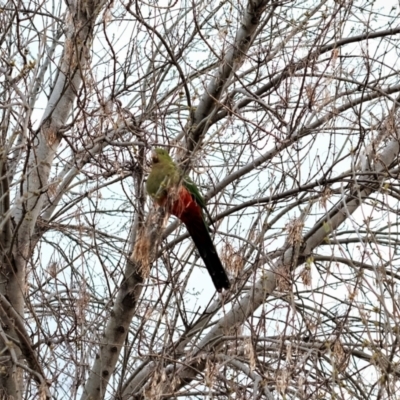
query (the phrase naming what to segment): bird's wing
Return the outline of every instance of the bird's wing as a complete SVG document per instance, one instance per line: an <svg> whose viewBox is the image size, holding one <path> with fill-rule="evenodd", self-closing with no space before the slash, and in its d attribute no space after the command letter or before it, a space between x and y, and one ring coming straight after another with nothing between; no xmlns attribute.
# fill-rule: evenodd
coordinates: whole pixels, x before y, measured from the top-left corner
<svg viewBox="0 0 400 400"><path fill-rule="evenodd" d="M206 205L204 199L195 183L187 176L185 176L182 183L185 188L189 191L193 198L200 207L204 210L206 209Z"/></svg>

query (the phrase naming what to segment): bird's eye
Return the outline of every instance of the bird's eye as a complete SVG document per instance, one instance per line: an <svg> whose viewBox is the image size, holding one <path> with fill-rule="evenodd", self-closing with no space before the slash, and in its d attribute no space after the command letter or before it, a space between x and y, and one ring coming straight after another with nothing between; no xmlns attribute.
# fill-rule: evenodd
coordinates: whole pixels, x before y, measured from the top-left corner
<svg viewBox="0 0 400 400"><path fill-rule="evenodd" d="M152 155L152 162L154 163L158 163L159 161L158 155L155 153Z"/></svg>

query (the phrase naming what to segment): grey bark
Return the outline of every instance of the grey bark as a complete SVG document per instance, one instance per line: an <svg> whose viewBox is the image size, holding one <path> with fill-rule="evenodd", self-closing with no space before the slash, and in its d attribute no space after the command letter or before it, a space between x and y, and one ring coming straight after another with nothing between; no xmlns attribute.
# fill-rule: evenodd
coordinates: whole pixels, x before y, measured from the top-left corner
<svg viewBox="0 0 400 400"><path fill-rule="evenodd" d="M41 123L40 128L28 144L28 161L25 165L22 188L11 212L15 225L15 229L11 230L9 221L2 223L2 240L6 245L1 249L2 255L0 294L8 300L13 310L22 318L24 317L24 307L25 267L33 251L32 236L48 190L49 178L52 163L62 137L61 130L70 115L71 109L83 80L85 68L89 61L89 53L96 19L104 3L85 2L71 3L69 5L69 13L67 23L67 34L63 53L57 79L44 113ZM5 395L16 400L22 398L22 379L21 368L14 374L0 375L0 389ZM27 357L27 347L22 343L16 348L17 358ZM6 195L2 205L2 220L9 213L9 202ZM8 178L3 164L2 177L2 189L6 189ZM9 334L16 339L18 327L10 325ZM12 242L14 247L9 249L7 244ZM32 352L31 362L35 359ZM1 347L6 346L3 340ZM9 364L10 372L12 360Z"/></svg>

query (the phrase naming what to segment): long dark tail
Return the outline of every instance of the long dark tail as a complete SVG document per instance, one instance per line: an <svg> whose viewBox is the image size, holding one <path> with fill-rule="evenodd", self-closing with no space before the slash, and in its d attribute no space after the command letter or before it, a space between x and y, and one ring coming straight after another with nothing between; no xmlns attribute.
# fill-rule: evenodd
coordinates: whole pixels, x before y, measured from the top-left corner
<svg viewBox="0 0 400 400"><path fill-rule="evenodd" d="M207 227L203 220L199 221L193 221L193 218L189 223L185 223L186 227L196 246L200 254L211 277L217 291L220 292L224 289L229 289L230 283L227 275L222 264L214 246Z"/></svg>

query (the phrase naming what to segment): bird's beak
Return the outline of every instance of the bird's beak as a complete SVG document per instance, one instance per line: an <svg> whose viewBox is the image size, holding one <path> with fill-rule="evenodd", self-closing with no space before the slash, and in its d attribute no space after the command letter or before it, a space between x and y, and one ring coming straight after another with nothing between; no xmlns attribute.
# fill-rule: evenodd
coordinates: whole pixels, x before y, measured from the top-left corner
<svg viewBox="0 0 400 400"><path fill-rule="evenodd" d="M159 161L158 155L153 149L152 154L152 162L154 163L158 163Z"/></svg>

